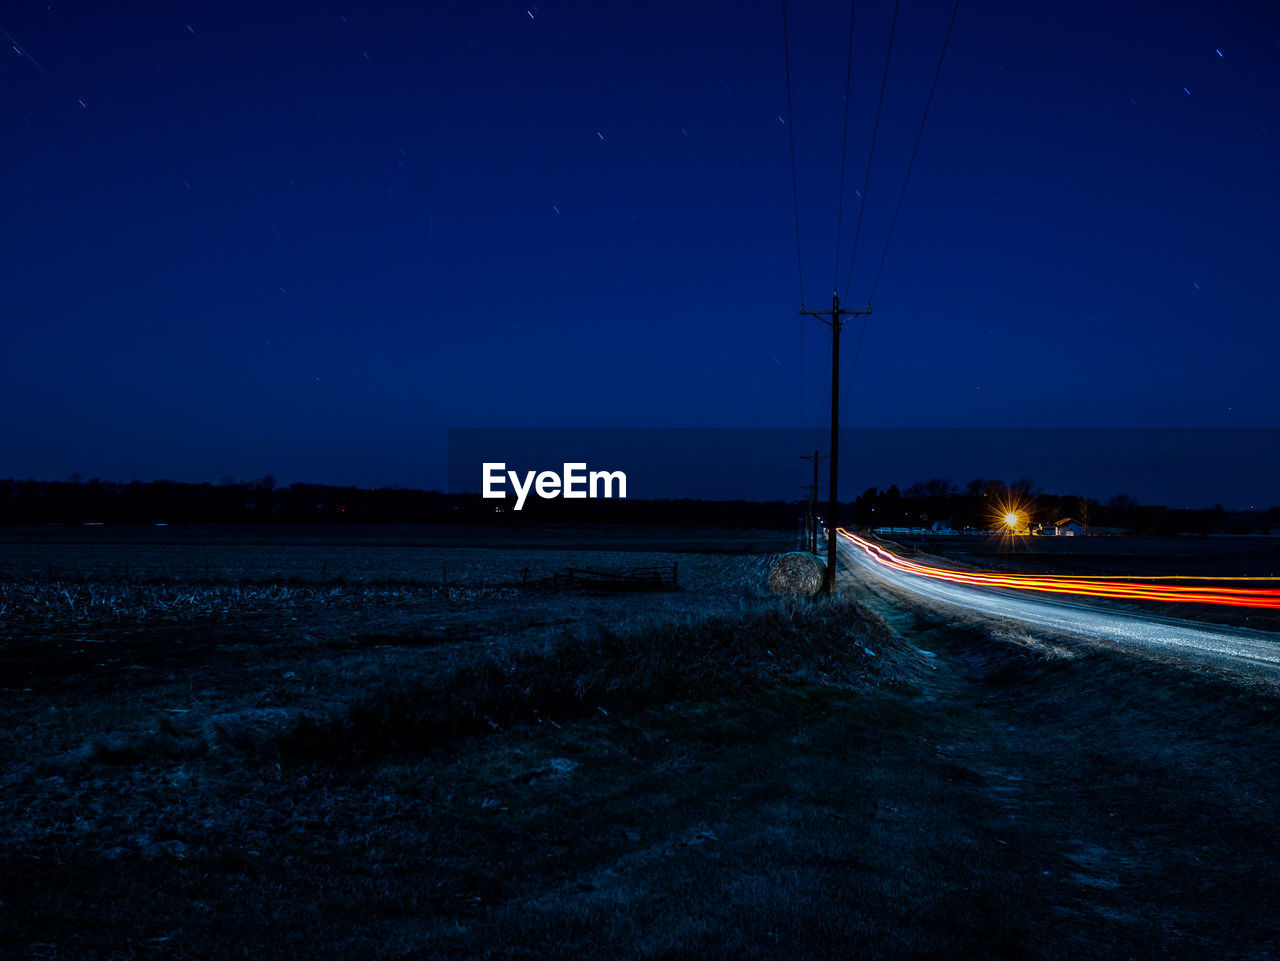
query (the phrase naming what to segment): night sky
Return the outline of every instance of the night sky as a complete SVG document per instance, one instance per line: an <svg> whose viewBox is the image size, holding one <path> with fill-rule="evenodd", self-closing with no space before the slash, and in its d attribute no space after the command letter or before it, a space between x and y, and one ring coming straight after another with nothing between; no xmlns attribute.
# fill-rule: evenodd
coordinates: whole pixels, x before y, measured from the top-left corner
<svg viewBox="0 0 1280 961"><path fill-rule="evenodd" d="M789 427L825 425L829 336L816 319L800 322L780 4L755 2L106 5L55 1L6 5L0 73L4 347L0 354L0 477L214 480L224 475L371 485L444 486L447 427ZM963 1L855 372L856 326L845 337L842 423L849 427L1280 427L1276 318L1280 294L1280 9L1274 5L1045 3ZM842 264L834 262L849 4L794 0L788 5L806 305L828 307L836 269L844 286L893 3L858 2ZM903 0L849 303L867 299L950 15L951 0Z"/></svg>

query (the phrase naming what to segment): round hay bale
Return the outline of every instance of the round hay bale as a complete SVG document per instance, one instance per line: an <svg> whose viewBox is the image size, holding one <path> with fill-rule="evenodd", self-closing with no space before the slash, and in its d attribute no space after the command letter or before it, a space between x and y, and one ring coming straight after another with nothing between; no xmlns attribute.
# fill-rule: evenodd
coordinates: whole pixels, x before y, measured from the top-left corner
<svg viewBox="0 0 1280 961"><path fill-rule="evenodd" d="M823 578L824 566L814 555L804 552L790 552L779 556L770 567L768 582L770 590L777 594L798 595L813 595L820 588Z"/></svg>

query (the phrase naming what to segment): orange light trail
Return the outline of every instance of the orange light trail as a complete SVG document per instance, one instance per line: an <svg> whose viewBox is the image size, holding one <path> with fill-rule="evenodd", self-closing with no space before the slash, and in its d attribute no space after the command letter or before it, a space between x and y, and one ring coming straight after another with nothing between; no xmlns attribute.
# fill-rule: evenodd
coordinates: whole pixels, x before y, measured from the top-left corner
<svg viewBox="0 0 1280 961"><path fill-rule="evenodd" d="M975 572L960 571L926 565L901 557L842 528L836 531L878 564L905 573L967 585L1090 597L1203 604L1280 610L1280 589L1240 588L1143 583L1135 584L1120 580L1105 580L1096 576L1042 575ZM1186 580L1211 580L1211 578L1180 578ZM1147 582L1155 578L1143 577Z"/></svg>

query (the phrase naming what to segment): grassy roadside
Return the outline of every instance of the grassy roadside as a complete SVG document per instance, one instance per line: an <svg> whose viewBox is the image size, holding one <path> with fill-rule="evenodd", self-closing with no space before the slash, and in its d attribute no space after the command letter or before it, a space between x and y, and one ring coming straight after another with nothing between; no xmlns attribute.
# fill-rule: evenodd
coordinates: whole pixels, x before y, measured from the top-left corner
<svg viewBox="0 0 1280 961"><path fill-rule="evenodd" d="M857 692L910 678L920 659L882 624L853 605L834 607L769 603L737 615L641 619L623 631L581 630L528 648L480 646L448 668L406 673L414 659L401 657L359 697L304 716L283 732L255 723L261 711L240 712L234 730L157 715L153 727L91 740L82 751L31 758L6 769L0 801L0 921L0 946L20 956L105 956L153 951L159 956L240 956L247 944L258 957L296 956L304 944L312 956L348 956L367 944L369 957L393 957L380 912L399 918L415 903L422 910L410 927L427 931L486 900L458 892L496 883L494 857L521 832L500 824L511 807L495 797L514 786L578 784L580 766L603 777L586 793L587 811L542 809L549 826L590 826L597 801L613 795L618 732L647 743L646 720L725 708L739 724L769 716L771 699L781 697L789 710L825 692ZM565 850L575 864L594 854L589 836L576 849L568 835L551 850ZM363 926L366 883L381 890L372 929ZM646 785L626 789L640 807L652 803ZM419 889L424 872L438 878L428 898ZM683 749L674 757L654 764L683 770ZM379 652L395 644L394 634L375 637ZM422 642L416 632L401 639L410 649ZM535 890L547 877L527 870ZM594 752L605 763L585 767ZM530 769L522 759L542 756Z"/></svg>
<svg viewBox="0 0 1280 961"><path fill-rule="evenodd" d="M864 689L890 681L905 681L917 674L919 657L879 620L858 604L817 604L795 601L766 605L740 615L656 619L624 631L600 628L589 636L567 636L544 645L489 655L457 666L443 677L397 678L366 693L338 715L320 719L305 717L278 742L287 755L353 761L389 754L427 750L521 723L566 721L618 711L632 712L656 705L747 697L789 683Z"/></svg>
<svg viewBox="0 0 1280 961"><path fill-rule="evenodd" d="M739 615L637 625L624 634L589 634L469 663L430 677L389 677L359 698L275 736L199 748L180 727L125 754L44 766L0 795L0 954L28 957L286 958L915 957L1264 957L1273 936L1279 853L1270 816L1280 772L1274 695L1192 672L906 614L900 622L933 656L921 655L863 607L771 604Z"/></svg>

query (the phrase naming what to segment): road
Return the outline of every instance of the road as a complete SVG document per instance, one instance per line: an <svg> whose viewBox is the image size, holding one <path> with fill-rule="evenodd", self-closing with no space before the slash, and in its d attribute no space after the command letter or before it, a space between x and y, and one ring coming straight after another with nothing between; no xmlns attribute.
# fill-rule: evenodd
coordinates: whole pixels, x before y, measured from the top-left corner
<svg viewBox="0 0 1280 961"><path fill-rule="evenodd" d="M839 546L842 563L870 582L877 582L934 602L985 615L1021 622L1042 630L1226 667L1280 680L1280 636L1260 632L1111 610L1076 600L1061 600L1015 591L956 583L894 568L860 546L860 541L841 535Z"/></svg>

